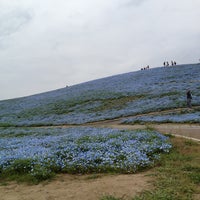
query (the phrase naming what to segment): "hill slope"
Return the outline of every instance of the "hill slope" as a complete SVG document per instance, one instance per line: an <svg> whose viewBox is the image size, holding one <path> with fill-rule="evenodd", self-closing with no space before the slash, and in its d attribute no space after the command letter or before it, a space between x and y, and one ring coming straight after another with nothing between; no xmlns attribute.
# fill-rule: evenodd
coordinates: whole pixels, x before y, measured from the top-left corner
<svg viewBox="0 0 200 200"><path fill-rule="evenodd" d="M96 80L49 92L22 98L0 101L0 126L20 126L47 125L70 124L79 124L107 119L111 119L123 116L129 116L138 114L171 109L185 107L186 90L191 89L193 97L193 105L197 106L200 105L200 64L192 64L190 65L181 65L173 67L157 68L142 71L132 72Z"/></svg>

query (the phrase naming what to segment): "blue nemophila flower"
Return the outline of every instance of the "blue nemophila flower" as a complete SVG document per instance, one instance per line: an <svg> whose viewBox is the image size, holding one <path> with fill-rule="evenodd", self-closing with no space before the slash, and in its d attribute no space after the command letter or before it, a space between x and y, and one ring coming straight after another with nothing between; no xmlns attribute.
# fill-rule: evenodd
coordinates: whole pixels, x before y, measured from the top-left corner
<svg viewBox="0 0 200 200"><path fill-rule="evenodd" d="M147 122L156 123L186 123L190 122L195 123L199 123L200 121L200 112L196 111L191 111L191 113L184 113L178 114L180 113L175 113L159 115L154 115L145 116L133 117L126 119L123 120L122 123L143 123Z"/></svg>
<svg viewBox="0 0 200 200"><path fill-rule="evenodd" d="M5 136L0 138L0 164L1 168L5 169L10 166L17 160L29 159L33 160L32 172L34 172L34 166L38 165L50 170L56 169L61 171L74 172L106 171L107 169L118 170L128 172L133 172L138 169L146 167L152 164L155 160L159 158L160 153L169 152L171 145L168 140L168 138L156 132L146 131L122 131L114 129L102 128L80 127L75 128L50 128L46 129L38 128L27 128L25 131L23 128L15 129L13 128L1 129L1 135ZM19 132L24 132L20 137ZM27 130L27 135L25 134Z"/></svg>

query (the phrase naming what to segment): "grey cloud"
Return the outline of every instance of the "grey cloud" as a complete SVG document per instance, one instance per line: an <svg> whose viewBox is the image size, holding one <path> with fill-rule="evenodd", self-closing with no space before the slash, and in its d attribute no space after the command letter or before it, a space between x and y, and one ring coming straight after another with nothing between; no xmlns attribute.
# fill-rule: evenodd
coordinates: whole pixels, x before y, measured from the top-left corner
<svg viewBox="0 0 200 200"><path fill-rule="evenodd" d="M126 2L122 4L123 6L127 7L134 6L138 6L142 5L145 1L149 1L147 0L127 0Z"/></svg>
<svg viewBox="0 0 200 200"><path fill-rule="evenodd" d="M7 36L8 36L17 32L18 31L25 25L32 20L32 16L29 12L21 10L13 10L9 12L2 15L0 15L0 38Z"/></svg>

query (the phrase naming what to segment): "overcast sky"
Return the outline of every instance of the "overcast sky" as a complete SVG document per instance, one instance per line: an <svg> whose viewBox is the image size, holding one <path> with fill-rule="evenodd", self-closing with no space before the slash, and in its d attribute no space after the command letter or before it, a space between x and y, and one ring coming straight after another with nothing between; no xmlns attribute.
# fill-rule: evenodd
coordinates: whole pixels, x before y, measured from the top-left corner
<svg viewBox="0 0 200 200"><path fill-rule="evenodd" d="M162 65L164 60L175 60L179 63L195 63L199 61L200 57L200 27L199 23L200 15L200 0L87 0L0 0L0 99L6 99L30 95L60 88L95 79L117 74L138 70L143 66L157 67Z"/></svg>

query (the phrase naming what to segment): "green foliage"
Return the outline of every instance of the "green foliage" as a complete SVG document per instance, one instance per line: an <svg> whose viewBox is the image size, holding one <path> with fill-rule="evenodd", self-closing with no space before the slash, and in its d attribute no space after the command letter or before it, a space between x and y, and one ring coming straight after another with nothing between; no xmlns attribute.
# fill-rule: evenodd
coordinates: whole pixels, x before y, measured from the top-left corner
<svg viewBox="0 0 200 200"><path fill-rule="evenodd" d="M16 160L12 163L10 167L5 170L5 173L8 174L12 175L15 174L21 175L22 174L29 173L31 171L32 167L32 163L33 161L29 159L24 159L26 160Z"/></svg>

